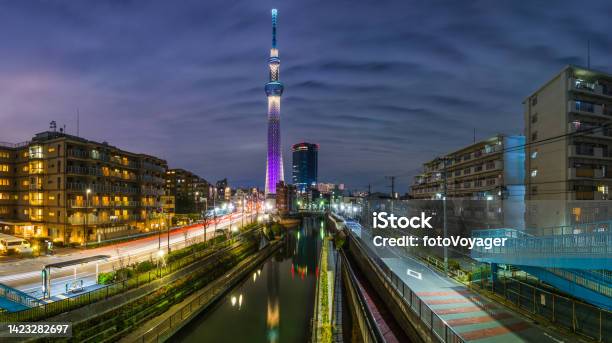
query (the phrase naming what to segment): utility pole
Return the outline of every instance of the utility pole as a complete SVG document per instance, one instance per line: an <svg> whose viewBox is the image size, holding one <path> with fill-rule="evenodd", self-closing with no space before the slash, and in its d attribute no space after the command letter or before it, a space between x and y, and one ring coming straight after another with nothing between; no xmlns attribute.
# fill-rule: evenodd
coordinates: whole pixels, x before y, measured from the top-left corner
<svg viewBox="0 0 612 343"><path fill-rule="evenodd" d="M387 176L384 178L391 180L391 186L390 184L391 190L391 198L394 199L395 199L395 182L396 176Z"/></svg>
<svg viewBox="0 0 612 343"><path fill-rule="evenodd" d="M443 233L444 239L448 237L447 218L447 189L448 191L447 184L447 166L448 158L444 156L443 161L443 199L442 197L443 205ZM444 254L444 269L445 275L448 275L448 248L445 244L443 248Z"/></svg>
<svg viewBox="0 0 612 343"><path fill-rule="evenodd" d="M371 184L368 184L368 196L372 195L371 194Z"/></svg>

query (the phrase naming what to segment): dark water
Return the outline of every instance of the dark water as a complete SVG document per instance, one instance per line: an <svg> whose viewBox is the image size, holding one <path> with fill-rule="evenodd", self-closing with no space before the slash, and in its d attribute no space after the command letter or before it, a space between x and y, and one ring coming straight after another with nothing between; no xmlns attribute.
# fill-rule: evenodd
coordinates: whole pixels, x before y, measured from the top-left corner
<svg viewBox="0 0 612 343"><path fill-rule="evenodd" d="M192 321L170 340L174 342L291 342L308 342L310 332L310 322L313 312L319 252L324 229L321 221L308 218L300 226L286 235L284 246L267 260L231 291L212 308Z"/></svg>

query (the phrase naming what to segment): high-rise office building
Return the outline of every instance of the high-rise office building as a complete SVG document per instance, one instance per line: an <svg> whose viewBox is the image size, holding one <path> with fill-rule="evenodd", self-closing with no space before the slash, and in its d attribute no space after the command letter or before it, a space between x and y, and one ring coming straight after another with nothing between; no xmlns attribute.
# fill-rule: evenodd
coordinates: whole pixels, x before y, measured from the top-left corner
<svg viewBox="0 0 612 343"><path fill-rule="evenodd" d="M158 210L161 205L160 197L164 194L164 174L167 168L166 161L152 156L124 151L105 142L100 143L59 132L50 131L37 134L31 141L18 144L4 144L0 146L0 231L6 233L24 237L45 237L57 242L82 244L110 239L161 228L165 222Z"/></svg>
<svg viewBox="0 0 612 343"><path fill-rule="evenodd" d="M277 9L272 9L272 46L269 59L269 82L264 86L268 101L268 135L267 139L268 145L265 190L266 196L274 196L276 193L276 186L278 182L284 181L283 164L281 144L280 119L280 106L281 98L284 88L283 84L279 81L280 61L277 46L276 31L277 33Z"/></svg>
<svg viewBox="0 0 612 343"><path fill-rule="evenodd" d="M316 186L317 182L318 168L318 154L319 146L315 144L303 142L303 143L294 144L292 147L292 175L293 183L300 192L305 192L308 187Z"/></svg>

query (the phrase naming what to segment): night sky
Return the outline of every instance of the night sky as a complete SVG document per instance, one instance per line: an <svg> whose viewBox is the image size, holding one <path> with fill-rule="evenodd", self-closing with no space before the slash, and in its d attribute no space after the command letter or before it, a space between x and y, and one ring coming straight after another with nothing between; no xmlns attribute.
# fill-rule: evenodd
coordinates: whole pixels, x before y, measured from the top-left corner
<svg viewBox="0 0 612 343"><path fill-rule="evenodd" d="M404 192L422 162L471 142L475 126L478 140L500 132L514 134L523 132L522 100L567 64L586 65L587 38L591 43L591 68L612 73L612 1L265 1L66 1L2 1L0 10L0 141L19 142L31 138L34 133L46 130L51 119L67 127L68 133L76 133L76 111L80 112L80 136L168 159L169 166L188 169L211 181L227 176L231 185L264 185L267 100L263 88L267 78L267 59L271 42L270 8L278 7L281 80L285 85L281 114L286 180L290 180L290 144L302 141L320 143L319 180L346 183L349 188L362 189L372 182L374 190L387 191L384 175L398 175L398 189Z"/></svg>

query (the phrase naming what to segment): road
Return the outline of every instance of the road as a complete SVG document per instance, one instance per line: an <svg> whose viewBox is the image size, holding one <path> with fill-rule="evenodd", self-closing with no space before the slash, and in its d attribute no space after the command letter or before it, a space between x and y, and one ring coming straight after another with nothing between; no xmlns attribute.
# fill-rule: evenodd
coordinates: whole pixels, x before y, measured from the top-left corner
<svg viewBox="0 0 612 343"><path fill-rule="evenodd" d="M101 261L98 266L100 272L107 272L119 268L121 264L125 265L156 258L160 242L162 250L167 251L168 239L167 235L162 233L160 240L158 235L91 249L85 249L61 255L45 256L23 260L0 263L0 283L16 288L38 298L42 298L42 288L41 271L45 265L99 255L107 255L111 256L105 261ZM170 231L170 246L172 251L203 240L204 232L204 226L200 224L188 226ZM51 269L51 297L55 300L65 298L66 284L72 284L75 277L75 268L70 267L59 269ZM87 264L76 267L76 279L79 284L83 279L83 286L90 288L96 284L96 263L91 262ZM230 226L230 215L218 218L217 229L224 229ZM234 213L231 218L232 228L237 228L242 222L242 213ZM211 224L206 230L206 239L212 239L215 234L215 225ZM244 224L256 219L256 212L245 213Z"/></svg>
<svg viewBox="0 0 612 343"><path fill-rule="evenodd" d="M409 254L406 250L396 247L374 247L372 240L372 230L358 226L353 232L371 253L378 255L386 265L444 321L458 334L466 341L491 342L525 342L556 343L563 342L563 338L559 335L535 325L518 314L471 291L464 285L431 268L425 263Z"/></svg>

